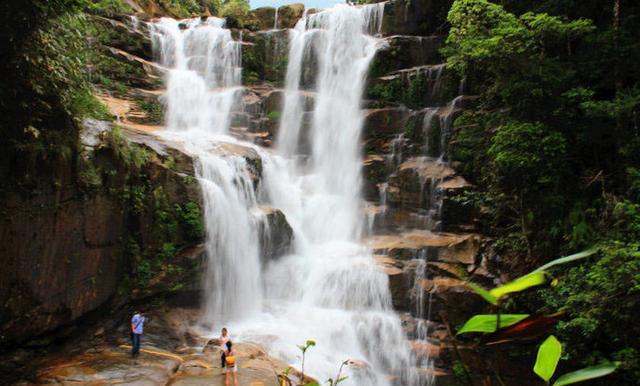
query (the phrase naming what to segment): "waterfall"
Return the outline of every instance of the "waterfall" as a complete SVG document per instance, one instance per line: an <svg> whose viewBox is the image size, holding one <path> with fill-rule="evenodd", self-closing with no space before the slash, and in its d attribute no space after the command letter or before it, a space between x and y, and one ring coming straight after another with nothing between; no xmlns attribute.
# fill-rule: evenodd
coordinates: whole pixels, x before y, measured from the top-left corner
<svg viewBox="0 0 640 386"><path fill-rule="evenodd" d="M152 38L159 62L167 68L166 81L167 88L164 98L166 106L166 131L163 136L183 143L185 150L194 155L196 176L200 184L203 198L206 230L206 250L208 258L204 286L207 296L203 321L217 325L231 321L250 317L261 309L260 264L258 242L259 217L254 214L256 199L250 168L243 156L227 156L217 144L236 141L226 136L229 126L232 107L237 104L241 88L240 48L228 29L223 28L224 20L210 17L206 20L196 19L181 21L165 18L151 25Z"/></svg>
<svg viewBox="0 0 640 386"><path fill-rule="evenodd" d="M278 29L278 11L279 9L276 5L274 15L274 23L273 30Z"/></svg>
<svg viewBox="0 0 640 386"><path fill-rule="evenodd" d="M241 83L240 45L232 39L230 30L223 28L224 19L210 17L203 21L199 18L184 21L162 18L159 22L152 24L152 34L154 46L159 54L159 60L162 65L170 69L166 78L167 91L165 95L166 115L166 127L174 131L192 131L197 130L208 133L223 134L227 132L230 122L230 110L237 102L242 90Z"/></svg>
<svg viewBox="0 0 640 386"><path fill-rule="evenodd" d="M360 241L365 226L362 211L360 133L363 121L361 101L369 64L383 41L375 37L380 32L384 7L383 3L359 7L343 5L309 16L305 15L291 31L283 114L275 150L269 151L247 143L240 143L227 135L232 108L238 101L240 79L239 48L219 19L176 21L162 19L151 27L160 63L168 69L166 77L166 137L183 143L185 149L195 155L197 176L202 190L206 224L208 262L205 287L207 296L204 319L216 328L226 325L235 339L259 342L271 354L294 366L300 366L299 344L313 338L318 344L307 353L306 371L320 381L333 377L344 360L354 361L344 372L350 377L343 384L370 386L404 385L415 386L423 384L415 369L415 362L399 319L392 307L387 276L379 269L370 251ZM260 263L258 243L259 218L253 209L261 202L282 210L294 232L294 244L290 255ZM259 153L264 168L258 196L252 186L250 166L243 157L219 154L218 145L229 141ZM303 122L302 94L316 96L311 122ZM305 68L314 68L314 90L304 90L301 80ZM302 140L308 142L310 150L302 151L299 145Z"/></svg>
<svg viewBox="0 0 640 386"><path fill-rule="evenodd" d="M293 254L270 264L265 271L266 299L276 311L268 322L262 324L261 330L270 330L278 337L269 349L286 359L294 359L298 350L292 343L314 338L318 343L305 366L319 379L333 378L341 361L351 358L366 364L362 368L349 370L347 383L354 385L420 385L399 319L392 309L387 276L378 269L370 251L359 242L365 224L361 211L364 205L361 195L361 153L360 136L363 120L361 99L369 65L375 53L383 42L372 35L379 34L384 3L360 7L342 5L301 19L290 33L289 61L287 70L284 109L276 143L276 154L265 161L265 188L268 199L284 212L295 233L296 241ZM304 127L302 108L304 89L301 80L305 66L312 66L315 71L315 101L310 127ZM305 154L300 145L303 140L310 142L310 154ZM388 375L396 376L394 383L390 381Z"/></svg>

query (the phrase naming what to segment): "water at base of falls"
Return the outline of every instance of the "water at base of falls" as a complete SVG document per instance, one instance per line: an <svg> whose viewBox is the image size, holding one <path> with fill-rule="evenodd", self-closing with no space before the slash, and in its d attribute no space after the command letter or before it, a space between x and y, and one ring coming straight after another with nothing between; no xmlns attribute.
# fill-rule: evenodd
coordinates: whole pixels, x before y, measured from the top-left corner
<svg viewBox="0 0 640 386"><path fill-rule="evenodd" d="M260 154L264 166L259 198L254 194L249 167L243 157L218 155L214 147L221 142L239 142L226 135L232 106L236 103L240 83L238 46L218 19L188 21L182 26L165 18L151 27L162 64L170 69L167 75L167 130L163 135L182 143L197 158L196 171L203 193L209 264L206 280L207 297L204 320L213 324L216 330L224 325L231 331L233 339L250 340L262 344L269 353L295 366L301 365L299 345L312 338L318 344L307 352L305 366L307 373L321 381L335 376L341 363L349 358L357 364L346 368L346 385L403 385L414 386L426 384L419 376L399 319L392 309L387 276L377 267L371 252L360 243L363 228L360 169L361 165L360 132L362 124L361 97L369 64L382 41L371 36L381 28L383 4L360 7L341 5L302 19L291 33L284 110L276 148L273 152L245 143L241 144ZM292 254L261 264L258 245L259 216L254 209L260 202L281 209L295 232ZM307 64L310 52L314 58L316 101L308 134L302 134L300 69ZM302 135L308 135L311 143L310 154L301 155L297 145Z"/></svg>

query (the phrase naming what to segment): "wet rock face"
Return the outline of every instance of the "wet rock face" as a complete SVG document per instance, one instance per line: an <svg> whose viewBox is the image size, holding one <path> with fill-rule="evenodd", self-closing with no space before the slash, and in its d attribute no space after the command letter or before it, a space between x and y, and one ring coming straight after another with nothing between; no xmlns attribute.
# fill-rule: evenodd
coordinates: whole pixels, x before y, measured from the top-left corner
<svg viewBox="0 0 640 386"><path fill-rule="evenodd" d="M266 30L248 33L243 36L242 50L243 80L245 84L254 84L264 81L268 81L277 84L283 84L285 78L288 55L288 41L289 35L286 29L278 30Z"/></svg>
<svg viewBox="0 0 640 386"><path fill-rule="evenodd" d="M100 27L101 39L110 46L119 49L146 60L151 61L153 57L151 39L148 31L144 28L135 29L124 22L99 16L92 16L92 19L96 21Z"/></svg>
<svg viewBox="0 0 640 386"><path fill-rule="evenodd" d="M427 36L445 33L447 30L446 17L454 0L397 0L386 3L384 12L383 29L383 33L388 36L393 35L418 35Z"/></svg>
<svg viewBox="0 0 640 386"><path fill-rule="evenodd" d="M99 307L115 295L124 277L133 275L139 262L133 256L130 238L135 234L138 238L138 247L153 244L157 236L158 223L152 213L142 209L137 213L126 198L137 187L129 185L126 176L130 171L109 148L94 144L90 155L80 155L90 158L95 175L92 184L100 183L102 187L85 186L83 174L76 176L67 168L65 174L57 176L59 185L51 190L24 195L17 192L5 192L2 197L4 216L0 233L0 252L3 268L0 272L0 334L3 345L9 345L70 323L86 313ZM185 165L188 155L167 145L138 134L128 139L147 150L151 155L142 172L155 193L161 190L167 207L199 202L199 189L191 183L193 170ZM189 276L199 263L198 254L188 255L177 255L165 263L179 268L183 275L177 275L161 269L146 285L146 291L131 296L146 296L177 289L190 280ZM196 241L197 235L187 236L182 225L178 224L173 240L177 246ZM150 196L139 196L138 201ZM103 133L98 133L97 137L104 137Z"/></svg>
<svg viewBox="0 0 640 386"><path fill-rule="evenodd" d="M365 142L364 145L366 153L380 154L385 152L388 142L404 131L405 125L411 114L411 113L406 107L385 107L387 108L371 109L364 111L364 119L362 135Z"/></svg>
<svg viewBox="0 0 640 386"><path fill-rule="evenodd" d="M442 63L443 59L439 52L441 46L444 39L442 36L409 36L396 35L385 38L386 46L379 50L373 60L369 76L374 77L382 76L398 70L407 69L429 64L433 65Z"/></svg>
<svg viewBox="0 0 640 386"><path fill-rule="evenodd" d="M277 209L268 207L264 207L260 209L266 218L261 222L259 231L260 235L260 240L261 256L268 260L280 257L290 252L292 246L293 236L293 231L286 218L283 212Z"/></svg>
<svg viewBox="0 0 640 386"><path fill-rule="evenodd" d="M3 218L0 233L0 252L3 268L0 272L0 332L3 343L42 332L70 322L86 312L95 308L107 300L115 291L121 271L119 240L124 228L124 220L121 214L122 206L118 202L103 194L86 199L68 198L53 195L30 198L15 194L7 194L2 200L7 217Z"/></svg>

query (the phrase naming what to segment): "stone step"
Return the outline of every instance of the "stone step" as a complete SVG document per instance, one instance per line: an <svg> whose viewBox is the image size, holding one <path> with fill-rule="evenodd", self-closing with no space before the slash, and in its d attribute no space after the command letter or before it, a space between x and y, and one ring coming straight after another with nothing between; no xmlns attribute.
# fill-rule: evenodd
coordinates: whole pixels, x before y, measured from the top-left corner
<svg viewBox="0 0 640 386"><path fill-rule="evenodd" d="M373 236L365 241L368 246L373 249L374 253L404 260L419 258L425 258L431 261L466 264L474 264L480 249L481 236L474 234L436 233L418 230L410 230L399 234Z"/></svg>
<svg viewBox="0 0 640 386"><path fill-rule="evenodd" d="M399 311L409 312L411 316L418 319L413 320L406 317L403 320L403 326L408 335L416 337L416 322L421 319L429 319L430 330L436 332L436 327L431 328L431 323L440 321L441 313L446 312L448 321L455 325L465 322L471 314L482 310L487 304L468 287L464 281L456 277L459 265L455 263L447 263L437 262L421 259L404 260L391 257L387 255L375 255L374 257L381 270L388 276L390 291L394 308ZM438 336L442 339L446 334L441 329ZM467 265L467 270L476 266Z"/></svg>

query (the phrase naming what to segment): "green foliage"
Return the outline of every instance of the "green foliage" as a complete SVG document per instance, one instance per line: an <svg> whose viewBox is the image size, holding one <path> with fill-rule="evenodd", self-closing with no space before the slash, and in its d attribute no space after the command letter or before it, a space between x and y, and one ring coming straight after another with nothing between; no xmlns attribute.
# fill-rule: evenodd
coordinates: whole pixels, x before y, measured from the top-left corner
<svg viewBox="0 0 640 386"><path fill-rule="evenodd" d="M249 85L258 83L260 79L258 74L254 71L244 71L243 69L243 84L247 84Z"/></svg>
<svg viewBox="0 0 640 386"><path fill-rule="evenodd" d="M222 5L220 13L221 16L227 18L227 25L230 27L240 28L244 27L247 22L248 24L249 13L250 7L248 1L244 0L226 0Z"/></svg>
<svg viewBox="0 0 640 386"><path fill-rule="evenodd" d="M304 355L310 347L314 347L316 344L317 343L313 340L307 340L304 345L298 345L298 347L301 351Z"/></svg>
<svg viewBox="0 0 640 386"><path fill-rule="evenodd" d="M184 0L183 0L154 0L171 15L178 18L186 18L199 15L204 13L205 9L209 9L209 11L215 14L217 9L217 1Z"/></svg>
<svg viewBox="0 0 640 386"><path fill-rule="evenodd" d="M279 120L281 116L281 112L279 111L274 111L276 110L272 111L267 114L267 118L271 121L277 121Z"/></svg>
<svg viewBox="0 0 640 386"><path fill-rule="evenodd" d="M530 273L515 279L509 282L489 290L467 280L466 285L492 305L499 306L503 297L510 294L521 292L530 288L547 283L548 279L547 269L558 265L570 263L582 259L586 258L595 254L597 249L592 249L568 256L559 258L552 261L537 269ZM479 322L487 318L478 318L475 322Z"/></svg>
<svg viewBox="0 0 640 386"><path fill-rule="evenodd" d="M469 376L463 364L458 360L457 360L453 363L452 370L452 371L454 375L457 382L455 385L465 385L470 383Z"/></svg>
<svg viewBox="0 0 640 386"><path fill-rule="evenodd" d="M579 253L574 254L556 259L536 269L534 273L538 272L542 272L548 270L548 269L558 265L565 264L582 259L589 257L593 255L599 251L595 248L591 248L593 249L586 250Z"/></svg>
<svg viewBox="0 0 640 386"><path fill-rule="evenodd" d="M467 282L467 286L489 303L495 305L499 304L498 303L498 298L492 294L484 288L471 282Z"/></svg>
<svg viewBox="0 0 640 386"><path fill-rule="evenodd" d="M529 189L529 185L555 185L560 177L558 173L564 161L566 152L566 143L561 133L551 132L540 123L511 122L497 128L491 144L488 150L488 154L492 159L501 184L518 189Z"/></svg>
<svg viewBox="0 0 640 386"><path fill-rule="evenodd" d="M496 331L496 327L499 319L501 328L514 324L529 316L528 314L500 314L499 316L494 314L487 314L483 315L476 315L471 318L458 330L457 335L470 332L481 332L488 333Z"/></svg>
<svg viewBox="0 0 640 386"><path fill-rule="evenodd" d="M536 374L546 382L548 383L555 372L556 368L561 356L562 350L562 344L551 334L540 346L537 354L537 358L533 369Z"/></svg>
<svg viewBox="0 0 640 386"><path fill-rule="evenodd" d="M526 275L512 281L501 286L495 288L490 291L491 295L499 299L506 295L513 293L522 291L528 289L532 287L541 285L547 282L545 272L541 271L537 271Z"/></svg>
<svg viewBox="0 0 640 386"><path fill-rule="evenodd" d="M575 267L566 272L555 289L543 292L545 309L564 309L568 315L566 319L558 324L558 336L567 343L567 355L569 359L578 360L584 365L589 366L610 358L621 361L620 371L616 378L616 384L633 384L640 376L640 364L637 347L640 347L640 328L635 317L636 310L640 308L640 245L635 240L630 242L612 241L600 244L597 259L591 264L586 264Z"/></svg>
<svg viewBox="0 0 640 386"><path fill-rule="evenodd" d="M469 75L487 85L486 94L497 96L500 100L518 103L517 97L527 102L544 97L550 90L545 87L548 82L557 80L553 73L558 69L554 60L547 60L548 55L556 53L550 49L562 44L570 47L571 43L594 30L591 22L587 20L566 21L559 17L541 13L537 14L530 12L519 17L506 11L503 7L485 0L456 0L452 6L448 16L451 28L444 50L449 67L462 74ZM472 69L479 72L471 74Z"/></svg>
<svg viewBox="0 0 640 386"><path fill-rule="evenodd" d="M428 97L431 96L432 88L430 84L430 78L429 73L422 71L415 72L417 73L404 74L400 77L396 77L383 83L377 82L370 85L367 91L367 98L382 101L389 103L402 103L411 108L419 108L423 107Z"/></svg>
<svg viewBox="0 0 640 386"><path fill-rule="evenodd" d="M86 8L88 12L89 12L108 17L118 16L117 15L129 14L133 12L133 8L123 0L88 0Z"/></svg>
<svg viewBox="0 0 640 386"><path fill-rule="evenodd" d="M72 112L75 116L82 117L88 117L103 120L111 120L113 116L106 106L100 101L88 90L82 90L72 96L70 101Z"/></svg>
<svg viewBox="0 0 640 386"><path fill-rule="evenodd" d="M169 200L163 188L161 187L156 187L152 193L152 204L153 216L157 226L158 236L165 240L171 240L175 235L178 228L178 221L169 203Z"/></svg>
<svg viewBox="0 0 640 386"><path fill-rule="evenodd" d="M187 240L193 242L197 242L202 240L204 236L204 230L205 228L203 220L203 215L197 203L191 201L181 205L176 204L175 207L180 223L185 231Z"/></svg>
<svg viewBox="0 0 640 386"><path fill-rule="evenodd" d="M91 163L85 163L82 167L78 175L79 179L79 183L82 189L86 191L93 192L97 191L102 185L102 179L97 168Z"/></svg>
<svg viewBox="0 0 640 386"><path fill-rule="evenodd" d="M553 386L562 386L585 381L605 376L610 374L616 370L617 366L615 363L605 362L604 363L565 374L559 378L554 382Z"/></svg>
<svg viewBox="0 0 640 386"><path fill-rule="evenodd" d="M87 23L86 17L78 12L80 1L45 1L2 2L0 13L6 29L5 48L0 68L3 74L0 81L0 105L5 113L1 117L0 123L3 133L0 144L3 150L0 154L0 168L6 176L1 183L11 188L22 187L31 189L35 186L53 182L60 162L67 162L78 151L78 118L88 117L105 118L109 116L104 107L92 95L92 89L88 81L86 63L90 53L85 34Z"/></svg>
<svg viewBox="0 0 640 386"><path fill-rule="evenodd" d="M418 130L418 121L415 116L411 116L407 121L404 128L404 138L411 141L418 141L420 138L421 130Z"/></svg>
<svg viewBox="0 0 640 386"><path fill-rule="evenodd" d="M530 273L502 286L487 291L477 285L471 284L472 288L480 295L499 309L504 306L504 302L496 301L504 295L521 291L546 282L547 274L544 270L586 258L594 255L596 250L592 249L580 253L557 259L537 269ZM562 352L562 345L553 334L545 340L539 348L533 371L548 384L554 373ZM491 315L477 315L468 320L457 334L472 332L493 333L502 328L515 324L529 316L527 315L499 314ZM552 316L538 316L531 319L527 319L527 323L519 326L517 335L522 335L515 339L525 339L528 330L529 338L538 336L538 331L535 320L541 320L543 324L547 324L556 318ZM611 371L595 372L585 369L584 379L589 379L587 374L592 374L593 378L607 375L617 368L619 364L614 364ZM571 379L576 382L580 381L579 376L569 375L567 379ZM509 333L496 339L510 341ZM551 285L556 287L559 280L553 280ZM560 309L560 304L555 304L554 310ZM507 318L504 326L502 322L501 317Z"/></svg>
<svg viewBox="0 0 640 386"><path fill-rule="evenodd" d="M147 186L140 184L135 184L126 190L127 196L129 200L129 205L132 210L134 214L141 214L145 208L146 202Z"/></svg>
<svg viewBox="0 0 640 386"><path fill-rule="evenodd" d="M173 243L168 242L170 243L163 243L163 244L158 255L159 260L162 261L168 261L174 256L176 252L176 249Z"/></svg>
<svg viewBox="0 0 640 386"><path fill-rule="evenodd" d="M163 122L164 114L164 110L162 104L156 100L146 99L138 102L139 107L146 113L145 121L154 124L160 124Z"/></svg>
<svg viewBox="0 0 640 386"><path fill-rule="evenodd" d="M402 99L402 83L400 79L394 79L385 83L375 83L370 86L367 91L368 98L381 100L387 102L394 102Z"/></svg>
<svg viewBox="0 0 640 386"><path fill-rule="evenodd" d="M138 170L148 162L151 156L150 152L146 149L136 144L129 143L122 133L122 128L115 124L107 137L107 144L112 150L117 158L125 164L128 169Z"/></svg>
<svg viewBox="0 0 640 386"><path fill-rule="evenodd" d="M143 288L147 286L154 275L154 270L152 262L148 259L142 259L137 265L137 270L136 274L137 280L137 285L139 288Z"/></svg>
<svg viewBox="0 0 640 386"><path fill-rule="evenodd" d="M527 31L514 15L507 12L500 6L485 0L459 0L454 2L449 12L448 21L452 24L447 40L447 48L445 52L448 57L448 65L453 69L465 73L467 68L473 65L478 65L484 68L489 68L494 65L490 62L499 62L515 54L526 53L527 45L521 43L526 39Z"/></svg>

